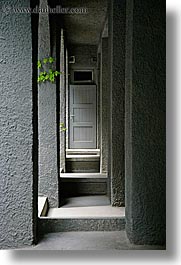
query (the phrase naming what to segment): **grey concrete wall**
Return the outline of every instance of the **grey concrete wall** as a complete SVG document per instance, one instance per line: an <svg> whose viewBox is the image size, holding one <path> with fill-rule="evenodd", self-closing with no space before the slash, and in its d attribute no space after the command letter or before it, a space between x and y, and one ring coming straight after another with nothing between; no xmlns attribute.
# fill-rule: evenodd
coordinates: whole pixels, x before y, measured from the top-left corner
<svg viewBox="0 0 181 265"><path fill-rule="evenodd" d="M37 172L34 171L33 142L33 114L32 71L32 43L31 20L30 14L17 14L1 12L0 21L0 89L0 173L0 248L9 248L20 247L32 244L35 238L34 229L36 225L37 213L37 209L34 204L37 193L36 187L34 186L33 179L37 177ZM24 6L28 7L31 2L27 0L23 1L9 0L7 6L15 6L19 7ZM0 6L5 6L8 2L3 0Z"/></svg>
<svg viewBox="0 0 181 265"><path fill-rule="evenodd" d="M108 175L110 183L111 193L111 202L113 206L123 206L125 199L125 156L124 141L125 105L125 41L126 19L126 1L115 0L113 1L109 1L108 15L109 47L109 74L110 78L109 89L109 103L108 101L109 113L109 167L108 165L109 171Z"/></svg>
<svg viewBox="0 0 181 265"><path fill-rule="evenodd" d="M165 122L165 7L163 1L156 1L150 0L146 1L138 0L127 0L127 31L126 74L126 166L126 230L130 241L136 244L165 244L165 225L166 221L165 210Z"/></svg>
<svg viewBox="0 0 181 265"><path fill-rule="evenodd" d="M50 207L58 207L59 203L58 188L58 178L57 155L57 120L56 113L57 109L56 102L56 84L55 85L48 81L44 83L40 83L38 89L38 116L39 138L39 195L43 195L47 197L49 201ZM38 40L38 58L41 60L51 55L50 46L50 29L49 18L48 14L42 14L40 13L39 17ZM40 7L47 7L47 1L41 0L40 3Z"/></svg>
<svg viewBox="0 0 181 265"><path fill-rule="evenodd" d="M60 123L64 123L65 127L66 125L66 53L64 35L64 31L65 30L61 29L60 42L60 72L64 72L63 73L60 77ZM66 132L60 131L60 168L62 168L65 172L65 159L66 141Z"/></svg>
<svg viewBox="0 0 181 265"><path fill-rule="evenodd" d="M101 143L100 136L101 127L100 122L100 71L101 55L99 51L98 50L97 59L97 71L96 69L97 73L97 148L100 149L100 141Z"/></svg>
<svg viewBox="0 0 181 265"><path fill-rule="evenodd" d="M69 59L68 50L67 47L65 53L66 57L65 61L66 75L66 114L67 112L66 117L66 127L65 125L66 129L66 149L68 149L69 145L68 141L69 141L69 114L68 110L69 108Z"/></svg>
<svg viewBox="0 0 181 265"><path fill-rule="evenodd" d="M102 38L101 49L100 77L100 110L101 120L100 131L101 151L101 157L100 164L101 172L106 173L107 173L108 157L108 113L109 87L109 82L108 59L107 61L108 53L108 38Z"/></svg>
<svg viewBox="0 0 181 265"><path fill-rule="evenodd" d="M75 69L79 70L83 69L87 69L94 70L94 82L97 83L97 74L96 67L97 69L97 64L96 60L94 63L92 60L93 56L97 58L97 46L93 45L73 45L69 47L69 55L72 56L74 55L76 57L76 61L75 64L69 64L70 70L70 74L71 72L71 70ZM71 75L70 77L70 81L72 84Z"/></svg>

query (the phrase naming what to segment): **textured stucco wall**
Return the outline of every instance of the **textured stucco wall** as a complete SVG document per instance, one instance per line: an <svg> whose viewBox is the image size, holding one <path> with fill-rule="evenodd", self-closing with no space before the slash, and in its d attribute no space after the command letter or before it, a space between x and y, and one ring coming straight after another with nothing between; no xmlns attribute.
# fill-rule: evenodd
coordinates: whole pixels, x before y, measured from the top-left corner
<svg viewBox="0 0 181 265"><path fill-rule="evenodd" d="M109 35L110 69L109 67L110 75L110 84L109 88L110 90L109 95L110 100L108 104L110 113L109 114L109 167L109 178L111 182L111 202L113 206L123 206L125 198L125 170L124 143L124 139L125 105L125 40L126 18L126 1L115 0L113 1L109 1L109 6L108 10L109 14L109 20L108 27Z"/></svg>
<svg viewBox="0 0 181 265"><path fill-rule="evenodd" d="M62 29L61 28L60 41L60 71L64 73L60 77L60 123L64 123L65 127L66 125L66 55L64 30ZM66 132L61 132L60 130L60 168L62 168L65 172L65 159L66 141Z"/></svg>
<svg viewBox="0 0 181 265"><path fill-rule="evenodd" d="M101 123L100 127L101 133L100 131L101 137L100 135L101 147L101 159L100 164L101 172L106 173L107 173L108 155L108 105L109 93L108 95L109 80L108 63L107 59L108 53L108 38L102 38L101 48L101 52L100 77L101 81L100 82L100 105Z"/></svg>
<svg viewBox="0 0 181 265"><path fill-rule="evenodd" d="M39 138L39 195L43 195L47 197L49 201L50 207L58 207L59 203L58 198L59 198L58 193L59 192L58 185L58 177L57 154L57 118L56 113L57 109L56 102L56 84L52 84L51 82L47 81L47 82L39 84L38 91L38 116ZM50 48L50 29L49 18L48 14L41 14L41 12L39 16L38 41L38 58L41 60L51 55ZM40 3L40 7L47 7L47 1L41 0Z"/></svg>
<svg viewBox="0 0 181 265"><path fill-rule="evenodd" d="M65 61L66 77L66 110L68 114L69 104L69 55L68 50L66 47L65 58L66 56ZM66 127L67 129L65 135L66 133L66 149L68 149L69 145L68 143L69 137L68 138L69 134L69 129L68 131L69 125L69 115L66 115Z"/></svg>
<svg viewBox="0 0 181 265"><path fill-rule="evenodd" d="M32 100L32 48L31 21L31 14L15 14L2 12L0 18L0 81L0 172L0 248L8 248L19 247L32 244L34 239L33 233L35 222L33 219L33 173L33 161L32 157L33 151L33 115L32 111L33 107ZM8 6L14 6L21 7L22 5L27 7L31 4L29 0L19 1L12 0L8 2ZM5 6L8 1L1 1L1 6ZM36 207L34 211L36 214Z"/></svg>
<svg viewBox="0 0 181 265"><path fill-rule="evenodd" d="M97 45L99 41L100 37L100 33L102 30L102 26L103 26L106 15L107 9L107 0L91 0L86 1L74 0L62 0L60 1L63 7L74 8L83 8L81 7L87 8L88 12L83 13L79 14L71 14L65 15L63 16L63 20L67 34L67 37L69 44L80 45Z"/></svg>
<svg viewBox="0 0 181 265"><path fill-rule="evenodd" d="M146 1L138 0L127 0L127 22L126 85L126 182L126 228L128 236L131 242L138 244L165 244L165 188L165 97L165 7L163 1L156 1L150 0Z"/></svg>
<svg viewBox="0 0 181 265"><path fill-rule="evenodd" d="M97 73L97 148L100 149L100 141L101 143L100 136L101 127L100 122L100 71L101 55L99 51L98 50L97 59L97 71L96 69Z"/></svg>

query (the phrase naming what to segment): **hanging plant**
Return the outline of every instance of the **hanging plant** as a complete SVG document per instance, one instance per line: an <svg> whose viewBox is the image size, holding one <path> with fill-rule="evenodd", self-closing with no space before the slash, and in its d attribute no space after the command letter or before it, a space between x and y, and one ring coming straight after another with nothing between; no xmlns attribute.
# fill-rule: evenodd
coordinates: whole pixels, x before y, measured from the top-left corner
<svg viewBox="0 0 181 265"><path fill-rule="evenodd" d="M45 58L42 60L38 60L37 65L38 71L39 69L39 74L37 82L39 83L43 83L47 81L54 83L56 79L56 77L63 73L56 70L53 70L52 67L50 67L55 61L56 60L52 57L48 57L50 58ZM47 70L44 69L46 68Z"/></svg>
<svg viewBox="0 0 181 265"><path fill-rule="evenodd" d="M63 73L56 70L53 70L52 67L50 68L55 61L56 60L52 57L48 57L50 58L46 58L37 61L37 67L39 71L39 75L37 81L39 83L43 83L47 81L54 83L56 79L56 77ZM64 124L65 123L60 123L60 132L65 132L67 129Z"/></svg>

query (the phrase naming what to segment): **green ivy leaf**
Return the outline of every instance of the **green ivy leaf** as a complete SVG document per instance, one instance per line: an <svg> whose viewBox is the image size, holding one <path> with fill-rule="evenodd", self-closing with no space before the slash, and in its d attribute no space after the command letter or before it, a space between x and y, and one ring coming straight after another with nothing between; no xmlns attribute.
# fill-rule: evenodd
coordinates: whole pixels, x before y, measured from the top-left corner
<svg viewBox="0 0 181 265"><path fill-rule="evenodd" d="M60 72L59 71L55 71L54 75L55 73L55 77L56 76L60 75Z"/></svg>
<svg viewBox="0 0 181 265"><path fill-rule="evenodd" d="M46 74L45 76L45 80L48 80L49 78L49 74Z"/></svg>
<svg viewBox="0 0 181 265"><path fill-rule="evenodd" d="M37 65L37 66L39 70L42 66L41 62L42 61L38 60Z"/></svg>
<svg viewBox="0 0 181 265"><path fill-rule="evenodd" d="M60 131L63 132L67 130L67 128L65 128L64 123L60 123Z"/></svg>
<svg viewBox="0 0 181 265"><path fill-rule="evenodd" d="M50 74L49 76L49 80L53 83L55 81L54 74Z"/></svg>
<svg viewBox="0 0 181 265"><path fill-rule="evenodd" d="M48 61L48 59L46 58L45 59L44 57L43 62L45 65Z"/></svg>
<svg viewBox="0 0 181 265"><path fill-rule="evenodd" d="M42 82L49 81L53 83L55 82L55 78L59 75L63 73L60 72L55 70L55 72L53 69L49 69L47 73L44 69L42 69L44 70L40 72L37 80L38 83ZM38 69L43 67L43 64L52 63L56 60L52 57L48 57L50 58L46 58L42 59L42 63L39 59L37 62L37 65Z"/></svg>
<svg viewBox="0 0 181 265"><path fill-rule="evenodd" d="M50 57L49 59L49 63L53 63L54 62L54 58Z"/></svg>
<svg viewBox="0 0 181 265"><path fill-rule="evenodd" d="M42 75L39 77L40 81L44 81L45 78L44 75Z"/></svg>

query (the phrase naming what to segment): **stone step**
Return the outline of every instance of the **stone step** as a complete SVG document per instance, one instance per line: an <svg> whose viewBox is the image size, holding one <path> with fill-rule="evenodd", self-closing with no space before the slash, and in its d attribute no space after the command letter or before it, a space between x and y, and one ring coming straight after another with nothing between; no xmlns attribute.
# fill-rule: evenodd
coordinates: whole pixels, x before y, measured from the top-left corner
<svg viewBox="0 0 181 265"><path fill-rule="evenodd" d="M100 160L100 156L98 155L81 155L75 154L77 155L67 155L66 157L66 161L69 162L78 162L76 161L83 162L91 162L95 161L95 162Z"/></svg>
<svg viewBox="0 0 181 265"><path fill-rule="evenodd" d="M88 181L89 179L92 180L96 181L97 180L107 180L107 174L95 173L60 173L60 177L63 181L63 179L69 180L73 180L76 179L82 181L80 180L84 180L84 179Z"/></svg>
<svg viewBox="0 0 181 265"><path fill-rule="evenodd" d="M115 218L124 217L125 215L125 208L123 207L112 207L112 206L108 204L109 205L84 206L78 207L66 207L66 204L64 207L56 208L50 208L47 214L47 217L50 218L110 218L108 217Z"/></svg>
<svg viewBox="0 0 181 265"><path fill-rule="evenodd" d="M125 229L125 217L102 217L94 218L96 217L84 218L55 218L41 217L40 219L39 217L38 229L40 234L52 233L59 232L64 232L83 231L120 231Z"/></svg>
<svg viewBox="0 0 181 265"><path fill-rule="evenodd" d="M96 156L94 156L90 155L89 157L87 156L81 155L83 156L77 155L73 155L75 156L70 156L67 158L66 159L66 172L79 173L99 173L100 171L100 157Z"/></svg>
<svg viewBox="0 0 181 265"><path fill-rule="evenodd" d="M92 173L61 173L60 176L60 191L61 197L68 197L82 195L103 195L107 194L107 178L106 174Z"/></svg>
<svg viewBox="0 0 181 265"><path fill-rule="evenodd" d="M71 155L96 155L100 156L100 149L66 149L66 156Z"/></svg>
<svg viewBox="0 0 181 265"><path fill-rule="evenodd" d="M40 235L48 233L64 232L83 231L120 231L125 229L125 207L111 207L108 202L106 198L99 197L95 197L99 205L90 206L88 203L88 206L80 206L80 202L81 196L79 199L79 204L74 197L75 203L70 206L72 207L68 207L54 208L50 208L46 216L40 216L38 220L38 230ZM94 197L90 196L91 197L87 197L87 203L92 201ZM105 200L105 205L101 205L103 200Z"/></svg>

